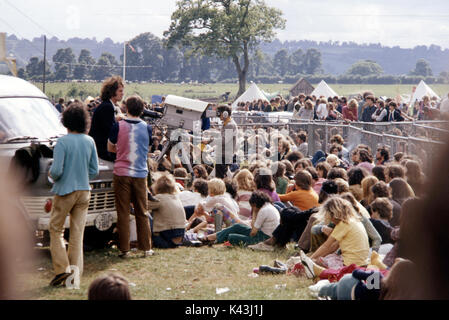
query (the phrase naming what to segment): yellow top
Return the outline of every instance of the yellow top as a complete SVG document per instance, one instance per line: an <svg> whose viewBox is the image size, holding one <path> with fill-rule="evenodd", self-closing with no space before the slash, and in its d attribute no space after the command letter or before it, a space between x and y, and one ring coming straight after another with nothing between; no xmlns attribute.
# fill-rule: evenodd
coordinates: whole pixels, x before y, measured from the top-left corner
<svg viewBox="0 0 449 320"><path fill-rule="evenodd" d="M350 220L349 223L339 222L335 227L330 236L336 239L339 243L342 254L344 265L347 266L354 264L358 266L364 266L368 265L370 261L369 256L369 246L368 235L361 221Z"/></svg>

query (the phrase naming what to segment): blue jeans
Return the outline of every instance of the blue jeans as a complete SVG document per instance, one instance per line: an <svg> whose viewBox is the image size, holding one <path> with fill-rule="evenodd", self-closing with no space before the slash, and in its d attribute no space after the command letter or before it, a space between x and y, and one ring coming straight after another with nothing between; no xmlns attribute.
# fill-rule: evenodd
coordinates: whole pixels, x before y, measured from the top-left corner
<svg viewBox="0 0 449 320"><path fill-rule="evenodd" d="M181 237L183 238L184 237L185 229L174 229L170 230L166 230L161 232L156 233L152 233L153 247L162 249L175 248L181 245L182 244L175 244L172 240L172 239Z"/></svg>
<svg viewBox="0 0 449 320"><path fill-rule="evenodd" d="M233 245L245 245L243 246L255 244L266 240L270 238L269 236L260 231L253 237L250 236L251 228L248 226L241 224L234 224L234 225L221 231L216 234L217 238L217 243L222 243L228 241Z"/></svg>
<svg viewBox="0 0 449 320"><path fill-rule="evenodd" d="M351 293L354 286L358 284L360 280L353 277L352 274L345 274L337 283L333 283L326 285L320 289L319 294L320 297L329 297L333 300L352 300Z"/></svg>
<svg viewBox="0 0 449 320"><path fill-rule="evenodd" d="M273 205L279 212L280 214L283 209L284 209L288 207L283 203L281 202L274 202Z"/></svg>

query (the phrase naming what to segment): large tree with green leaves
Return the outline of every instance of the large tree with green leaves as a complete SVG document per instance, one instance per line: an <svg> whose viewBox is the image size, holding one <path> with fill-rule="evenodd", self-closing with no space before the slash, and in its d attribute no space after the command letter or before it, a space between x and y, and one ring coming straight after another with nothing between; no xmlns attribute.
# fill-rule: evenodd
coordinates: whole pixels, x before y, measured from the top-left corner
<svg viewBox="0 0 449 320"><path fill-rule="evenodd" d="M237 71L239 80L239 88L238 97L246 90L246 82L250 61L250 51L256 49L260 42L271 42L275 35L275 30L285 28L285 21L282 17L282 13L279 9L268 7L263 0L179 0L176 9L171 18L172 21L168 31L164 32L166 43L169 48L179 44L192 48L194 52L221 58L231 57Z"/></svg>
<svg viewBox="0 0 449 320"><path fill-rule="evenodd" d="M411 75L424 76L424 77L428 76L432 76L433 74L430 64L428 61L422 58L416 62L416 66L415 69L410 72Z"/></svg>
<svg viewBox="0 0 449 320"><path fill-rule="evenodd" d="M370 60L360 60L355 63L348 69L347 74L351 75L370 76L375 75L379 75L383 73L383 69L382 68L379 64L374 61Z"/></svg>
<svg viewBox="0 0 449 320"><path fill-rule="evenodd" d="M66 80L71 78L73 70L73 64L75 64L76 60L75 56L73 52L72 48L66 48L64 49L62 48L57 50L56 54L53 57L53 61L55 65L55 80Z"/></svg>
<svg viewBox="0 0 449 320"><path fill-rule="evenodd" d="M92 66L95 65L96 61L95 60L91 55L90 51L86 49L82 49L78 58L78 65L75 66L73 73L74 78L77 79L83 79L87 78L90 73L92 69Z"/></svg>

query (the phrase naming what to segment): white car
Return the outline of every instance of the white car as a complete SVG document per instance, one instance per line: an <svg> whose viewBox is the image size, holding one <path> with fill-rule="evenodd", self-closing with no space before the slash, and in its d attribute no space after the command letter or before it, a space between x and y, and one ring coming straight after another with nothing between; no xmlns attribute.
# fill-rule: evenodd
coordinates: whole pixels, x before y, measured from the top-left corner
<svg viewBox="0 0 449 320"><path fill-rule="evenodd" d="M53 151L57 138L67 133L60 120L60 114L42 91L27 81L14 77L0 75L0 157L21 162L21 167L26 173L28 189L26 195L22 196L20 206L36 231L43 231L48 236L49 223L52 207L53 194L51 192L52 183L48 176L48 171L51 165ZM92 192L87 219L86 226L91 229L89 233L97 234L106 241L112 234L113 227L117 219L112 181L113 177L113 163L99 159L99 167L100 173L96 178L90 181ZM70 228L68 217L65 223L65 228Z"/></svg>

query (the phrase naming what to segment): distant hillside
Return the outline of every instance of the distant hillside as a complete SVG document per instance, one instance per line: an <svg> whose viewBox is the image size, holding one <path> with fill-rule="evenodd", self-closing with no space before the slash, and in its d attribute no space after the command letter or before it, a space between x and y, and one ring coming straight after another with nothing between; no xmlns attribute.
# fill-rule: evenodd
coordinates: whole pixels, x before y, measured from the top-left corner
<svg viewBox="0 0 449 320"><path fill-rule="evenodd" d="M276 40L271 43L266 43L261 45L261 50L273 56L278 50L286 48L291 53L300 48L304 51L310 48L317 48L322 54L323 69L325 73L338 75L345 73L350 66L359 60L363 60L367 59L375 61L381 66L386 74L398 75L409 73L415 66L418 59L423 58L429 62L435 76L444 71L449 71L449 49L444 49L439 46L433 45L429 47L425 46L418 46L412 49L404 49L397 46L393 47L386 47L379 44L357 44L353 42L318 42L305 40L295 41L287 41L283 42Z"/></svg>
<svg viewBox="0 0 449 320"><path fill-rule="evenodd" d="M279 50L285 48L291 53L300 48L304 51L310 48L317 48L322 54L323 69L325 73L337 75L345 73L348 68L358 60L367 59L376 61L383 69L385 73L395 75L406 74L414 68L417 60L423 58L429 62L435 76L444 71L449 71L449 49L444 49L436 45L426 46L418 46L412 49L405 49L398 47L386 47L379 44L357 44L353 42L318 42L305 40L281 42L277 39L271 43L265 43L261 45L261 50L272 56ZM50 62L57 49L71 47L77 56L82 49L88 49L96 60L104 52L108 52L114 55L119 61L123 48L123 43L115 42L109 38L99 42L94 38L90 39L72 38L66 41L51 37L47 42L47 58ZM32 40L20 39L11 34L7 39L7 47L9 52L16 56L19 66L23 68L28 62L30 57L34 56L43 57L43 36Z"/></svg>
<svg viewBox="0 0 449 320"><path fill-rule="evenodd" d="M53 55L61 48L71 47L77 57L82 49L88 49L94 58L98 59L103 52L108 52L114 55L119 61L120 55L123 51L123 44L113 42L109 37L102 41L97 41L95 38L91 39L72 38L65 41L54 37L52 38L47 38L47 60L51 62ZM12 53L17 59L17 64L21 67L25 66L31 57L36 56L43 59L44 37L36 38L32 39L31 41L26 39L18 39L16 36L12 35L7 37L6 44L9 53Z"/></svg>

